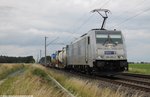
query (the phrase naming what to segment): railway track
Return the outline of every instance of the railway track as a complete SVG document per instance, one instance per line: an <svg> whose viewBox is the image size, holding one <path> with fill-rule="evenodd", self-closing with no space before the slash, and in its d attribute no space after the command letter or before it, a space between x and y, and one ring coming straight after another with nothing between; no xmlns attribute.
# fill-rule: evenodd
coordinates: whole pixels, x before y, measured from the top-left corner
<svg viewBox="0 0 150 97"><path fill-rule="evenodd" d="M130 79L122 77L121 77L115 76L117 77L109 78L105 78L97 77L98 79L109 82L115 84L127 87L137 90L143 91L146 92L150 92L150 82L143 81L139 80L141 81L134 79Z"/></svg>
<svg viewBox="0 0 150 97"><path fill-rule="evenodd" d="M133 78L134 79L130 79L126 77L121 76L109 77L101 76L97 75L92 77L93 78L107 82L117 85L120 85L125 87L130 88L141 91L150 93L150 81L146 81L142 80L144 81L140 80L137 80ZM89 77L88 75L87 77Z"/></svg>
<svg viewBox="0 0 150 97"><path fill-rule="evenodd" d="M150 75L135 74L129 73L123 73L119 75L114 76L119 80L115 80L118 81L120 84L120 82L123 83L129 87L130 87L141 90L146 92L150 92Z"/></svg>
<svg viewBox="0 0 150 97"><path fill-rule="evenodd" d="M147 79L150 79L150 75L137 74L129 73L120 73L120 75L127 76L135 77Z"/></svg>
<svg viewBox="0 0 150 97"><path fill-rule="evenodd" d="M73 74L78 75L92 79L94 79L110 83L117 85L121 86L119 85L129 88L131 88L135 90L146 92L150 93L150 80L148 79L142 79L142 77L139 78L135 77L137 78L133 77L131 78L130 76L130 78L126 76L117 76L111 77L96 75L91 75L93 76L80 73L74 72L73 72Z"/></svg>
<svg viewBox="0 0 150 97"><path fill-rule="evenodd" d="M81 77L82 78L94 79L99 80L103 82L106 82L114 85L121 86L126 87L124 88L129 88L129 90L132 89L139 91L144 92L149 94L150 92L150 79L145 78L145 79L142 77L138 78L140 77L127 76L119 75L112 77L103 76L97 75L89 75L82 73L71 71L72 72L66 71L63 70L64 74L65 73ZM62 71L62 70L58 70L61 71Z"/></svg>
<svg viewBox="0 0 150 97"><path fill-rule="evenodd" d="M146 77L142 77L142 75L138 76L133 76L127 75L129 76L125 75L116 75L115 77L119 78L123 80L130 81L128 82L133 82L137 84L140 84L147 87L148 86L150 86L150 79L148 78L148 74ZM131 73L131 75L132 75L132 74Z"/></svg>

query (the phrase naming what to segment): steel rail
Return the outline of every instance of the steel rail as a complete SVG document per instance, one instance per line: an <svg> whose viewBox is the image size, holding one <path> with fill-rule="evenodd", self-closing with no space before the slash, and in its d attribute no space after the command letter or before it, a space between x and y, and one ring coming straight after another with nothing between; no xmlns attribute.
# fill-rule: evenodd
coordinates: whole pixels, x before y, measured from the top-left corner
<svg viewBox="0 0 150 97"><path fill-rule="evenodd" d="M120 75L129 76L141 78L145 78L150 79L150 75L137 74L131 73L120 73Z"/></svg>

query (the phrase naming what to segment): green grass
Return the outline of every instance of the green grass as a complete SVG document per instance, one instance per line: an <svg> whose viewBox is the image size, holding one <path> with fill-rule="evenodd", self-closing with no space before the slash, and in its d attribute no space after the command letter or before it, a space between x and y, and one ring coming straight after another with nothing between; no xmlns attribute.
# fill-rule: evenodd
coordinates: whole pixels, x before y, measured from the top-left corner
<svg viewBox="0 0 150 97"><path fill-rule="evenodd" d="M74 76L64 73L61 72L56 70L51 69L48 71L51 76L53 77L63 86L73 94L77 96L75 97L142 97L142 95L137 93L133 94L130 96L126 95L129 93L126 91L121 91L121 86L116 90L112 90L111 87L106 87L100 86L100 81L96 80L92 80L84 79Z"/></svg>
<svg viewBox="0 0 150 97"><path fill-rule="evenodd" d="M134 73L145 74L150 75L150 64L129 64L129 72Z"/></svg>
<svg viewBox="0 0 150 97"><path fill-rule="evenodd" d="M5 78L6 77L10 74L11 74L16 71L24 68L24 64L0 64L0 80Z"/></svg>
<svg viewBox="0 0 150 97"><path fill-rule="evenodd" d="M43 68L44 67L38 68L34 65L25 65L25 69L26 68L24 72L19 75L12 77L7 78L4 82L0 84L0 95L33 95L33 97L68 97L68 94L66 93L62 90L53 82L48 78L48 75Z"/></svg>
<svg viewBox="0 0 150 97"><path fill-rule="evenodd" d="M25 69L24 72L16 76L10 77L7 78L4 82L0 84L0 95L33 95L33 97L69 97L69 96L66 92L56 85L56 83L48 77L50 76L56 79L62 86L68 90L77 97L129 97L126 91L121 91L121 87L120 87L116 90L112 90L111 87L101 87L100 85L100 81L82 78L81 77L73 76L69 74L63 73L60 71L59 71L52 69L46 68L40 65L24 65ZM134 97L143 97L139 94L137 93L130 96ZM14 68L14 65L10 65L13 66L10 68Z"/></svg>

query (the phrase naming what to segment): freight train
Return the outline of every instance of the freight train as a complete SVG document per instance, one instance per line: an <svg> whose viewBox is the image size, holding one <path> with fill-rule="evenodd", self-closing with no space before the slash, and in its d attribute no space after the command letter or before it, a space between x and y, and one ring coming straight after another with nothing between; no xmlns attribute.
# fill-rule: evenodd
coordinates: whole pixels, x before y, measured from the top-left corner
<svg viewBox="0 0 150 97"><path fill-rule="evenodd" d="M122 32L117 30L107 30L103 28L105 20L105 18L101 28L102 29L93 29L91 30L87 33L83 35L73 42L62 49L63 50L58 51L51 56L53 61L52 62L52 66L59 68L63 68L68 70L72 70L89 73L109 74L112 74L125 71L128 70L127 54L125 45L125 41ZM105 13L109 11L107 10L100 10L102 9L96 11L104 11Z"/></svg>

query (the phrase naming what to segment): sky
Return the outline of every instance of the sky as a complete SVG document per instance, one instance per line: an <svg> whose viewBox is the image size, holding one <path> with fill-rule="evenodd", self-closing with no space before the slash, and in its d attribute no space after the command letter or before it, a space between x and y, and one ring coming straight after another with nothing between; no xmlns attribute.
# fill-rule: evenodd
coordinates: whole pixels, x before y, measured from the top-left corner
<svg viewBox="0 0 150 97"><path fill-rule="evenodd" d="M90 29L97 28L101 26L102 19L99 15L95 13L91 13L91 10L99 8L109 9L112 12L108 14L108 18L106 24L106 29L111 30L116 29L121 30L124 36L127 50L128 61L140 62L141 61L150 62L150 4L150 0L0 0L0 55L11 56L28 56L32 55L35 59L39 58L40 54L40 50L42 50L42 56L44 56L44 36L48 37L47 39L47 43L51 43L47 47L47 56L58 50L62 49L66 45L59 45L56 43L61 43L68 44L83 34L88 32Z"/></svg>

